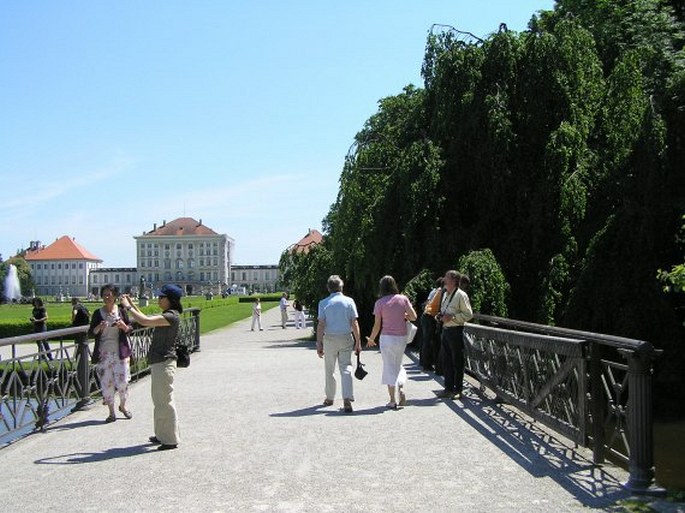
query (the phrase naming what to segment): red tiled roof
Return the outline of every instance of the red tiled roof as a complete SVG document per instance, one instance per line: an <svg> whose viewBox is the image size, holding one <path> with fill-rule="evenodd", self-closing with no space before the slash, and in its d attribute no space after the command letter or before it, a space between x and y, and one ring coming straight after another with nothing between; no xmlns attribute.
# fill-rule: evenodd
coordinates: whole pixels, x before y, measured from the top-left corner
<svg viewBox="0 0 685 513"><path fill-rule="evenodd" d="M46 247L34 250L27 251L25 257L26 261L49 260L88 260L102 262L102 260L77 243L75 240L65 235Z"/></svg>
<svg viewBox="0 0 685 513"><path fill-rule="evenodd" d="M308 253L311 247L321 243L323 239L322 234L318 231L314 229L309 229L308 234L301 239L296 243L290 246L290 251L293 252L304 253Z"/></svg>
<svg viewBox="0 0 685 513"><path fill-rule="evenodd" d="M172 236L195 235L217 235L217 233L211 229L203 225L201 219L199 222L192 218L188 217L183 217L174 220L159 227L155 227L152 231L145 233L146 236Z"/></svg>

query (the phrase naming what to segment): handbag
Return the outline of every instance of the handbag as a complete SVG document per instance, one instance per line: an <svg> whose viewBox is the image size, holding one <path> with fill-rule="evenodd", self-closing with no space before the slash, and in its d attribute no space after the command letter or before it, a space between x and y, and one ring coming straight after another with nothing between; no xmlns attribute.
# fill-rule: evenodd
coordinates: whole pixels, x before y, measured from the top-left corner
<svg viewBox="0 0 685 513"><path fill-rule="evenodd" d="M356 353L357 361L357 367L354 374L355 378L360 379L358 380L363 380L364 378L368 373L364 368L364 364L361 363L360 358L360 353L358 352Z"/></svg>
<svg viewBox="0 0 685 513"><path fill-rule="evenodd" d="M177 367L181 368L185 368L189 367L190 363L190 354L188 346L184 345L177 345L176 347Z"/></svg>
<svg viewBox="0 0 685 513"><path fill-rule="evenodd" d="M406 322L407 332L406 345L411 344L416 334L418 329L413 323L408 320Z"/></svg>

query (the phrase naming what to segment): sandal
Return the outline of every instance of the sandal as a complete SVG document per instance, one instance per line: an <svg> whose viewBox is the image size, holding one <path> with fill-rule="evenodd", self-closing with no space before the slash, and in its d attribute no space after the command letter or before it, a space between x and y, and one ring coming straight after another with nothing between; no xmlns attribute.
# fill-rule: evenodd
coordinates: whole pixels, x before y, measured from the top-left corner
<svg viewBox="0 0 685 513"><path fill-rule="evenodd" d="M396 410L398 409L397 403L393 402L390 402L386 404L386 408Z"/></svg>
<svg viewBox="0 0 685 513"><path fill-rule="evenodd" d="M399 400L398 405L401 406L405 406L406 404L406 396L404 392L400 391L399 394Z"/></svg>
<svg viewBox="0 0 685 513"><path fill-rule="evenodd" d="M128 410L120 406L119 409L120 412L124 415L126 419L132 419L133 416L131 412Z"/></svg>
<svg viewBox="0 0 685 513"><path fill-rule="evenodd" d="M115 415L110 415L105 419L105 423L111 423L116 421L117 420Z"/></svg>

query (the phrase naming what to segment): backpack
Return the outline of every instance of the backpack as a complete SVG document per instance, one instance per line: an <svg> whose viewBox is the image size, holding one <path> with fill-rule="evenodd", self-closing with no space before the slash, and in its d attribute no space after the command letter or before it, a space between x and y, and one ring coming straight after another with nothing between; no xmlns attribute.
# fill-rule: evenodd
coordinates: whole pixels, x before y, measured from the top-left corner
<svg viewBox="0 0 685 513"><path fill-rule="evenodd" d="M88 325L90 321L90 313L88 309L82 304L78 304L76 307L76 314L73 323L74 326Z"/></svg>

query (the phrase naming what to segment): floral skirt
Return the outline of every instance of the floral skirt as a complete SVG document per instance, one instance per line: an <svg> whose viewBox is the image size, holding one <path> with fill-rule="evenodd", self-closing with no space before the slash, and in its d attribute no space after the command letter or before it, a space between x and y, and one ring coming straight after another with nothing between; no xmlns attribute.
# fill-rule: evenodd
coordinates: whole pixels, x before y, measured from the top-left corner
<svg viewBox="0 0 685 513"><path fill-rule="evenodd" d="M103 403L107 405L113 404L115 393L119 392L120 401L125 402L128 397L128 383L130 380L130 374L129 359L120 359L118 353L110 352L102 352L100 355L100 360L96 367L96 372L100 382L103 398Z"/></svg>

